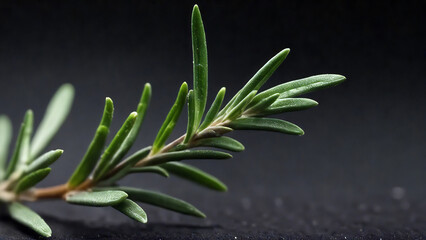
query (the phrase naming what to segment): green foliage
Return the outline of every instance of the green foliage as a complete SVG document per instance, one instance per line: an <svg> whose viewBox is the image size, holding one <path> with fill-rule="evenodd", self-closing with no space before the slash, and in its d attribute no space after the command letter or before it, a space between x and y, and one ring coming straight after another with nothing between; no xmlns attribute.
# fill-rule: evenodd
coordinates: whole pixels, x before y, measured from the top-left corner
<svg viewBox="0 0 426 240"><path fill-rule="evenodd" d="M137 116L137 112L132 112L126 120L123 125L117 133L110 144L105 150L95 171L94 176L95 180L97 180L101 177L117 164L118 162L111 161L114 155L118 151L122 144L125 140L132 129L135 122ZM114 159L118 161L122 159Z"/></svg>
<svg viewBox="0 0 426 240"><path fill-rule="evenodd" d="M244 114L245 115L251 115L249 114L256 116L263 114L261 113L265 114L266 109L267 109L279 98L279 94L277 93L276 93L263 99L249 108L248 107Z"/></svg>
<svg viewBox="0 0 426 240"><path fill-rule="evenodd" d="M271 94L279 93L281 99L293 97L311 92L313 91L335 86L347 79L343 76L335 74L322 74L288 82L279 85L264 91L258 94L253 100L251 104L257 103L266 97L273 95Z"/></svg>
<svg viewBox="0 0 426 240"><path fill-rule="evenodd" d="M219 148L231 151L238 152L242 151L245 149L243 145L239 142L236 140L229 137L221 136L222 137L205 138L194 141L193 145L197 147L199 146L204 147L208 147Z"/></svg>
<svg viewBox="0 0 426 240"><path fill-rule="evenodd" d="M34 186L41 181L50 173L51 169L52 168L43 168L30 173L18 181L14 189L15 194L16 193L20 193Z"/></svg>
<svg viewBox="0 0 426 240"><path fill-rule="evenodd" d="M246 107L250 102L256 94L256 92L258 91L254 90L253 91L232 108L231 108L224 118L226 120L234 120L241 116L244 111Z"/></svg>
<svg viewBox="0 0 426 240"><path fill-rule="evenodd" d="M54 150L47 152L34 160L25 170L25 173L29 173L33 172L42 168L45 168L49 166L55 162L61 156L63 152L63 150L57 149L59 150Z"/></svg>
<svg viewBox="0 0 426 240"><path fill-rule="evenodd" d="M233 157L230 154L218 151L208 150L183 150L181 151L171 152L157 155L153 156L148 162L147 164L151 166L173 161L179 161L189 159L227 159Z"/></svg>
<svg viewBox="0 0 426 240"><path fill-rule="evenodd" d="M109 191L86 192L88 191L80 192L71 192L65 196L66 201L72 204L99 207L112 206L117 204L125 200L129 196L125 192L116 190L108 190Z"/></svg>
<svg viewBox="0 0 426 240"><path fill-rule="evenodd" d="M142 223L146 223L147 221L147 216L144 210L137 204L131 200L127 199L117 204L111 206L121 212L130 218Z"/></svg>
<svg viewBox="0 0 426 240"><path fill-rule="evenodd" d="M248 117L246 118L241 118L234 121L229 124L230 127L237 130L256 130L271 131L283 133L293 135L303 135L304 131L301 128L294 124L284 120L267 118L256 118Z"/></svg>
<svg viewBox="0 0 426 240"><path fill-rule="evenodd" d="M186 101L186 97L188 92L188 86L186 82L184 82L181 86L178 95L174 104L168 114L159 131L155 140L154 141L152 151L153 154L157 153L164 145L167 139L170 135L174 128L176 124L181 112Z"/></svg>
<svg viewBox="0 0 426 240"><path fill-rule="evenodd" d="M31 143L31 147L30 160L36 158L46 147L60 128L67 117L69 115L74 97L74 89L72 85L68 84L65 84L61 86L53 97L48 106L45 114L39 126L36 131Z"/></svg>
<svg viewBox="0 0 426 240"><path fill-rule="evenodd" d="M32 111L28 110L25 115L23 123L21 125L20 131L19 131L14 150L12 157L9 163L6 171L6 175L5 177L6 179L10 177L12 173L20 167L20 163L21 163L25 162L20 160L22 159L25 160L28 155L28 138L32 128L33 127L28 125L32 125L33 118L33 114Z"/></svg>
<svg viewBox="0 0 426 240"><path fill-rule="evenodd" d="M8 154L9 147L12 137L12 126L11 122L7 116L4 116L0 115L0 180L2 180L6 172L6 162Z"/></svg>
<svg viewBox="0 0 426 240"><path fill-rule="evenodd" d="M25 164L30 162L30 147L31 135L33 130L33 126L34 118L32 110L28 110L26 113L24 120L25 127L24 127L19 157L19 164L18 162L19 167L25 165Z"/></svg>
<svg viewBox="0 0 426 240"><path fill-rule="evenodd" d="M194 95L193 90L190 90L188 94L188 119L187 130L184 141L182 142L185 144L189 142L195 132L196 128L195 121L196 116L195 105L196 105Z"/></svg>
<svg viewBox="0 0 426 240"><path fill-rule="evenodd" d="M8 205L8 208L10 216L15 220L20 223L30 228L42 236L46 237L50 237L52 234L52 232L50 228L42 218L36 213L30 209L23 205L17 202L13 202Z"/></svg>
<svg viewBox="0 0 426 240"><path fill-rule="evenodd" d="M104 179L103 184L106 185L111 185L113 184L125 176L133 169L137 162L138 162L142 159L143 159L148 155L152 148L150 147L146 147L136 152L126 159L121 162L121 168L114 174L107 179Z"/></svg>
<svg viewBox="0 0 426 240"><path fill-rule="evenodd" d="M161 165L160 166L168 171L168 172L180 177L201 185L214 190L221 191L227 191L227 187L225 184L215 177L195 167L191 166L187 164L175 162L166 163Z"/></svg>
<svg viewBox="0 0 426 240"><path fill-rule="evenodd" d="M205 33L200 11L196 4L193 9L191 21L192 51L193 49L193 64L194 86L194 105L195 119L193 124L193 128L197 128L199 125L204 112L207 100L207 78L208 72L207 53L207 49Z"/></svg>
<svg viewBox="0 0 426 240"><path fill-rule="evenodd" d="M128 152L133 145L140 131L141 126L143 122L145 115L149 105L152 93L151 85L148 83L146 83L136 110L137 114L137 117L134 124L132 129L127 137L121 145L120 147L114 156L111 162L115 163L121 160Z"/></svg>
<svg viewBox="0 0 426 240"><path fill-rule="evenodd" d="M248 82L231 100L224 108L221 112L225 113L228 109L232 109L236 105L240 103L243 99L253 91L259 90L262 85L266 82L288 55L291 49L284 49L267 62Z"/></svg>
<svg viewBox="0 0 426 240"><path fill-rule="evenodd" d="M216 97L209 110L208 111L204 120L200 127L200 131L203 130L212 124L219 111L225 96L226 88L224 87L222 88L221 88Z"/></svg>
<svg viewBox="0 0 426 240"><path fill-rule="evenodd" d="M86 152L82 160L72 175L67 184L72 188L74 188L86 180L96 165L104 147L107 137L109 133L109 128L112 120L113 114L113 103L110 98L106 98L104 110L102 119L96 131L95 135Z"/></svg>
<svg viewBox="0 0 426 240"><path fill-rule="evenodd" d="M199 210L192 205L182 200L160 193L146 190L127 187L116 187L111 189L124 191L128 194L130 199L141 202L164 208L187 215L191 215L197 217L205 218L206 216Z"/></svg>
<svg viewBox="0 0 426 240"><path fill-rule="evenodd" d="M272 104L261 112L256 115L260 116L269 115L287 112L305 110L314 107L318 105L318 102L315 101L310 99L304 98L285 98L283 99L278 99Z"/></svg>
<svg viewBox="0 0 426 240"><path fill-rule="evenodd" d="M160 193L141 189L119 186L121 179L130 174L154 173L166 177L171 174L215 191L227 191L227 186L214 176L190 165L179 162L183 160L220 159L232 158L230 154L221 150L237 152L244 150L244 146L236 140L224 135L235 130L254 130L271 131L293 135L304 135L303 129L287 121L266 116L293 111L305 110L318 105L316 101L306 98L296 98L297 96L336 85L344 81L345 77L335 74L323 74L292 81L261 91L261 88L286 58L290 50L285 48L267 62L221 109L225 95L225 88L221 88L202 121L206 109L208 88L207 76L208 70L207 48L204 27L199 8L195 4L191 19L191 29L193 56L193 89L189 89L186 81L181 85L175 101L159 130L151 146L139 149L126 157L138 136L151 99L152 91L149 82L145 85L136 109L129 116L104 150L113 117L114 107L111 98L106 98L103 114L94 136L83 157L71 176L67 183L52 188L38 189L33 187L49 174L51 165L63 154L63 150L58 149L41 154L52 139L69 114L74 96L74 88L69 84L62 85L49 103L45 114L32 139L33 121L32 110L27 111L17 136L15 146L9 162L7 160L12 131L10 120L6 116L0 115L0 204L7 204L11 217L43 236L51 236L51 230L41 217L19 202L34 201L44 198L53 198L64 199L67 203L96 207L110 206L138 222L147 223L147 216L144 210L134 201L149 204L188 215L204 218L204 213L185 201ZM188 120L186 134L168 143L167 142L186 104L188 105ZM213 148L219 150L207 150L198 148Z"/></svg>
<svg viewBox="0 0 426 240"><path fill-rule="evenodd" d="M163 168L159 166L149 166L147 167L134 167L130 169L129 173L146 173L144 172L154 173L158 174L164 177L169 177L169 173Z"/></svg>

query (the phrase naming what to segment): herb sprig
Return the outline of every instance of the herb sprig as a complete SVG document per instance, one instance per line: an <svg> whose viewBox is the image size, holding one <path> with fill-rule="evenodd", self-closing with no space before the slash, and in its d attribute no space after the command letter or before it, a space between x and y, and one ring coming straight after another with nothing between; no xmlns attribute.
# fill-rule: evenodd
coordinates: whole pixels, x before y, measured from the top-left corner
<svg viewBox="0 0 426 240"><path fill-rule="evenodd" d="M61 149L41 153L46 148L69 114L74 96L74 88L69 84L62 85L53 97L39 126L33 133L33 112L28 110L21 125L11 158L7 163L8 151L12 136L12 124L6 116L0 116L0 204L6 205L11 218L32 229L39 234L46 237L51 236L52 231L43 219L31 209L25 206L23 202L54 198L73 204L97 207L111 207L137 221L144 223L148 220L145 212L136 202L149 204L184 214L204 218L205 214L189 203L159 192L122 186L118 186L118 181L130 174L153 173L166 177L172 174L217 191L227 191L226 185L215 177L193 166L180 162L187 159L225 159L233 157L227 151L236 152L243 151L244 147L239 141L223 135L235 130L260 130L277 132L294 135L303 135L304 131L298 126L290 122L268 116L285 112L304 110L318 105L317 101L297 96L336 85L344 81L345 77L335 74L322 74L284 83L266 90L259 90L286 58L291 50L285 48L273 57L224 105L225 87L219 90L215 99L207 111L208 72L207 49L204 27L199 9L196 4L192 11L191 26L193 57L193 89L189 89L188 85L185 81L178 91L176 99L151 146L141 149L126 157L138 135L151 99L151 85L146 83L136 110L131 113L107 146L107 141L113 116L114 107L112 99L106 98L104 112L92 140L79 164L67 182L61 185L45 188L33 188L51 172L50 166L64 153ZM186 133L177 139L166 144L186 104L188 105L188 121ZM208 150L204 148L212 148L217 150Z"/></svg>

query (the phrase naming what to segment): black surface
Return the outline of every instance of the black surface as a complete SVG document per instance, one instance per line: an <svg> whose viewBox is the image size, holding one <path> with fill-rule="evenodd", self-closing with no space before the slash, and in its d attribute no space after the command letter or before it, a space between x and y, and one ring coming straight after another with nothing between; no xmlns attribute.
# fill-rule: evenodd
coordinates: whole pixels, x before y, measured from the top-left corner
<svg viewBox="0 0 426 240"><path fill-rule="evenodd" d="M147 207L151 221L145 225L136 223L115 212L111 209L97 209L53 204L53 209L57 209L61 212L53 212L49 209L50 203L46 203L34 205L41 212L54 231L54 239L203 239L425 239L426 208L425 203L407 199L405 195L400 199L395 199L395 195L383 196L365 199L347 198L334 196L326 200L314 199L296 199L290 196L272 198L268 196L253 193L241 198L232 193L219 197L212 205L212 199L202 197L187 193L188 199L197 199L199 204L208 215L207 220L199 220ZM8 223L6 217L2 217L2 226L0 233L4 236L14 236L10 239L25 239L36 237L32 232L14 223Z"/></svg>
<svg viewBox="0 0 426 240"><path fill-rule="evenodd" d="M199 2L205 25L209 54L209 102L223 85L227 87L228 99L272 56L286 46L292 49L288 58L266 85L271 86L290 80L321 73L341 73L349 80L340 86L306 96L321 102L319 107L308 111L284 114L279 117L299 124L307 134L301 137L255 132L231 133L246 146L246 151L237 154L229 161L190 161L225 181L231 190L227 193L214 193L175 178L166 179L156 176L132 176L124 180L124 184L158 190L185 199L208 214L207 220L194 219L146 206L150 222L146 225L136 224L110 209L98 209L69 206L61 202L30 204L34 209L41 213L52 227L55 237L62 239L92 238L131 239L139 237L158 239L281 239L424 239L426 234L426 168L425 89L426 63L425 4L421 1L400 2L382 1L243 1L221 2ZM49 148L64 148L65 154L54 166L53 172L40 186L48 186L66 181L89 143L100 117L105 96L113 97L116 109L113 129L117 129L129 112L133 111L145 82L152 82L153 99L135 149L151 144L167 112L182 81L192 82L190 27L191 2L139 1L14 2L2 0L0 7L0 112L11 116L16 131L26 108L33 108L37 124L50 97L60 83L71 82L76 88L76 100L70 117ZM0 238L24 239L35 237L2 215L0 222ZM178 137L186 128L186 117L184 113L172 137Z"/></svg>

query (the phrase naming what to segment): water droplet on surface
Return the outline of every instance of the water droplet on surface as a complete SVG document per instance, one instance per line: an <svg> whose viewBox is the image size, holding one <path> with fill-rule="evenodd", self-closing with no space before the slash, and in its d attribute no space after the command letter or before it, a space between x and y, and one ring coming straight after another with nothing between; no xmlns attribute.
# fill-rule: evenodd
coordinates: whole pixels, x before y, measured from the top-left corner
<svg viewBox="0 0 426 240"><path fill-rule="evenodd" d="M248 198L243 198L241 201L243 208L247 210L250 209L251 205L251 200Z"/></svg>
<svg viewBox="0 0 426 240"><path fill-rule="evenodd" d="M362 203L358 205L358 209L361 211L366 211L367 209L367 205L363 203Z"/></svg>
<svg viewBox="0 0 426 240"><path fill-rule="evenodd" d="M398 200L402 200L400 199L404 198L405 194L405 189L401 187L393 187L391 191L391 195L393 199Z"/></svg>
<svg viewBox="0 0 426 240"><path fill-rule="evenodd" d="M374 205L376 206L373 206L373 211L376 213L378 213L382 211L382 207L378 205Z"/></svg>
<svg viewBox="0 0 426 240"><path fill-rule="evenodd" d="M278 208L282 207L283 203L283 202L281 198L278 197L274 199L274 203L277 208Z"/></svg>

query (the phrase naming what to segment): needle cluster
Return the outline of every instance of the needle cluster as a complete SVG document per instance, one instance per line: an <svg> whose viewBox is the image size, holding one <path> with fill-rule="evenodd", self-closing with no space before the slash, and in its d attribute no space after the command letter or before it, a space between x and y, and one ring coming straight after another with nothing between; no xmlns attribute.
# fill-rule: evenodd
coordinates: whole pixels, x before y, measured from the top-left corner
<svg viewBox="0 0 426 240"><path fill-rule="evenodd" d="M77 167L67 182L61 185L45 188L35 188L51 171L50 165L61 157L63 150L59 149L43 153L70 112L74 96L74 88L69 84L62 85L53 97L39 126L33 130L33 111L27 110L16 139L15 147L8 162L8 151L12 136L12 126L7 116L0 116L0 204L6 206L11 218L32 229L42 236L49 237L53 231L39 215L23 204L23 202L54 198L73 204L97 207L110 207L139 222L147 223L147 215L138 203L145 203L192 216L204 218L205 214L189 203L165 194L144 189L133 188L119 185L119 180L130 174L153 173L166 177L172 174L217 191L227 191L226 185L215 177L193 166L180 162L187 159L225 159L233 157L229 152L243 151L244 147L239 141L223 135L236 130L258 130L278 132L293 135L304 135L303 130L299 126L287 121L268 116L286 112L304 110L318 105L317 101L297 96L317 90L337 85L346 79L342 76L335 74L325 74L308 77L284 83L265 90L260 90L263 85L286 58L291 50L285 48L273 57L224 105L225 88L220 89L210 107L207 107L208 77L207 47L204 28L199 8L195 5L192 12L191 25L193 57L193 89L189 89L188 85L185 81L178 91L176 99L151 145L128 154L138 135L151 99L151 86L148 82L144 88L139 102L134 112L130 114L108 144L107 142L114 111L113 100L106 98L104 112L91 142ZM186 133L173 141L168 141L183 110L187 104L188 123Z"/></svg>

